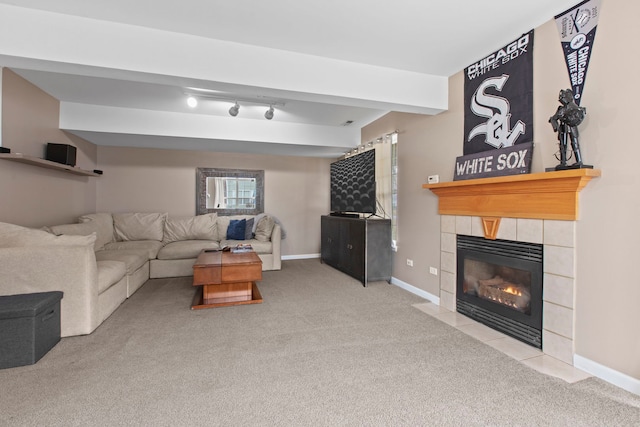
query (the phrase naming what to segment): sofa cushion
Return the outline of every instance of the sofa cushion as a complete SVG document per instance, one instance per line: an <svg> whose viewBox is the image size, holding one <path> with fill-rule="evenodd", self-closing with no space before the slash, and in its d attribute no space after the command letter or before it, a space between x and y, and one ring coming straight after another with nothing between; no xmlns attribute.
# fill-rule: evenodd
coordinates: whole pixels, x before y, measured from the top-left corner
<svg viewBox="0 0 640 427"><path fill-rule="evenodd" d="M116 241L156 240L163 241L164 225L168 213L121 213L119 214L113 214L113 219Z"/></svg>
<svg viewBox="0 0 640 427"><path fill-rule="evenodd" d="M58 236L63 235L82 235L84 236L89 235L92 233L96 233L96 241L95 250L99 250L103 247L97 247L98 242L97 237L98 232L96 224L93 222L85 222L87 223L70 224L56 225L48 227L49 232L53 234Z"/></svg>
<svg viewBox="0 0 640 427"><path fill-rule="evenodd" d="M267 242L271 240L271 236L275 223L274 219L270 216L266 216L262 217L259 221L256 226L255 235L255 239L263 242Z"/></svg>
<svg viewBox="0 0 640 427"><path fill-rule="evenodd" d="M111 213L96 213L94 214L88 214L80 216L78 220L81 223L91 222L95 225L97 232L97 237L95 246L96 250L100 250L108 243L112 242L114 238L113 218Z"/></svg>
<svg viewBox="0 0 640 427"><path fill-rule="evenodd" d="M125 263L118 261L105 261L97 261L98 285L98 292L99 294L110 288L113 285L119 282L126 274L126 267Z"/></svg>
<svg viewBox="0 0 640 427"><path fill-rule="evenodd" d="M86 236L74 235L65 235L57 236L46 231L42 230L23 228L16 231L5 233L0 235L0 247L20 247L43 246L91 246L93 249L96 239L96 232Z"/></svg>
<svg viewBox="0 0 640 427"><path fill-rule="evenodd" d="M103 250L95 252L96 260L99 261L122 261L126 266L126 271L128 275L132 274L146 263L149 261L146 250Z"/></svg>
<svg viewBox="0 0 640 427"><path fill-rule="evenodd" d="M244 240L245 237L246 219L231 219L229 225L227 229L227 234L226 238L233 240Z"/></svg>
<svg viewBox="0 0 640 427"><path fill-rule="evenodd" d="M253 238L253 234L254 218L248 218L246 221L245 234L244 238L245 240L249 240Z"/></svg>
<svg viewBox="0 0 640 427"><path fill-rule="evenodd" d="M162 242L157 241L153 240L143 240L141 241L135 241L113 242L105 245L104 250L128 250L143 251L148 254L148 259L156 259L158 252L163 246Z"/></svg>
<svg viewBox="0 0 640 427"><path fill-rule="evenodd" d="M31 230L30 228L25 227L9 223L0 222L0 235L1 235L18 231Z"/></svg>
<svg viewBox="0 0 640 427"><path fill-rule="evenodd" d="M220 247L217 241L197 240L185 240L183 241L178 241L170 243L163 247L158 253L157 258L162 260L183 259L187 259L196 258L203 249L219 249Z"/></svg>
<svg viewBox="0 0 640 427"><path fill-rule="evenodd" d="M227 246L232 248L240 244L250 244L255 252L259 254L268 254L272 253L273 246L271 241L265 242L253 239L251 240L224 240L219 243L221 247Z"/></svg>
<svg viewBox="0 0 640 427"><path fill-rule="evenodd" d="M164 243L168 243L185 240L217 240L217 214L209 214L187 217L189 218L167 218L164 225L164 235L163 239Z"/></svg>

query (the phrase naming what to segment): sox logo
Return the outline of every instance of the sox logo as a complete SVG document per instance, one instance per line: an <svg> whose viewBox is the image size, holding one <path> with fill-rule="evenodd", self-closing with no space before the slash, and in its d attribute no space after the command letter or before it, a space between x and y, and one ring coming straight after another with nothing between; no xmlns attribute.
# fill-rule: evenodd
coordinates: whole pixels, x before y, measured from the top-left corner
<svg viewBox="0 0 640 427"><path fill-rule="evenodd" d="M474 127L470 132L467 138L467 143L478 135L485 134L485 142L495 148L510 147L514 145L519 136L525 133L526 125L520 119L512 129L511 126L511 117L509 100L495 95L487 94L486 90L492 87L500 93L510 76L504 74L501 76L488 78L481 83L476 90L472 98L470 107L473 113L478 116L487 118L487 121Z"/></svg>

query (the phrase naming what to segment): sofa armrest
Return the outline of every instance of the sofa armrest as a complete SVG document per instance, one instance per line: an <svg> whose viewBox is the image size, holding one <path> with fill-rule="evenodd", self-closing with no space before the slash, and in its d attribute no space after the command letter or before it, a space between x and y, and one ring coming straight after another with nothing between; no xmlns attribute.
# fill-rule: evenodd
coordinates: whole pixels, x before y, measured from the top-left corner
<svg viewBox="0 0 640 427"><path fill-rule="evenodd" d="M273 229L271 237L272 246L273 264L274 269L278 270L281 269L281 236L282 234L280 225L276 223Z"/></svg>
<svg viewBox="0 0 640 427"><path fill-rule="evenodd" d="M89 334L98 326L98 296L97 265L92 246L32 246L27 247L0 248L0 295L7 295L54 291L60 291L64 293L61 303L61 336Z"/></svg>

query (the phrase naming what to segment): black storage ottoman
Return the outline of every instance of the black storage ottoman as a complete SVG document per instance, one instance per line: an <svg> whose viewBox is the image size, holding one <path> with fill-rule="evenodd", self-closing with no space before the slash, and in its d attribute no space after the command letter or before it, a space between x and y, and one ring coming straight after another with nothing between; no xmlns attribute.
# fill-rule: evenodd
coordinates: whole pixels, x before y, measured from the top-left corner
<svg viewBox="0 0 640 427"><path fill-rule="evenodd" d="M60 301L63 296L63 292L56 291L49 292L4 296L0 296L0 369L27 365L35 363L60 341Z"/></svg>

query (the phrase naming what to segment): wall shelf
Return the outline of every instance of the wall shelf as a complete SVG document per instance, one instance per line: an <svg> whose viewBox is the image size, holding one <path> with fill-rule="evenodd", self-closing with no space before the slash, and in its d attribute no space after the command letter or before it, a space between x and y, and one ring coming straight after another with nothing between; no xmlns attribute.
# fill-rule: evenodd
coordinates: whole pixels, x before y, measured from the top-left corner
<svg viewBox="0 0 640 427"><path fill-rule="evenodd" d="M599 169L574 169L572 170L558 171L456 181L433 184L423 184L423 188L428 189L439 197L439 214L496 217L529 218L567 220L578 220L578 210L579 193L591 179L602 175Z"/></svg>
<svg viewBox="0 0 640 427"><path fill-rule="evenodd" d="M31 156L29 156L19 153L9 153L7 154L0 154L0 159L12 161L50 169L53 169L77 175L97 177L101 175L91 171L85 170L67 165Z"/></svg>

